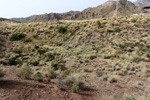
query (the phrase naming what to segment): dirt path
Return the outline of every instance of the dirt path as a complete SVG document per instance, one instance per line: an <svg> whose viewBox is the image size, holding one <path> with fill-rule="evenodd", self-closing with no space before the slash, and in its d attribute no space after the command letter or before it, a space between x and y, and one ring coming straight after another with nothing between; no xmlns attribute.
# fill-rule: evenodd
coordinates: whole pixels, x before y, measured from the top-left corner
<svg viewBox="0 0 150 100"><path fill-rule="evenodd" d="M40 83L33 80L23 80L16 77L15 73L15 69L12 68L8 66L6 68L5 66L6 74L3 78L0 79L0 100L94 100L91 98L93 98L91 94L93 93L89 91L87 92L80 92L79 94L68 92L70 91L62 91L57 88L56 83L52 82L48 83Z"/></svg>

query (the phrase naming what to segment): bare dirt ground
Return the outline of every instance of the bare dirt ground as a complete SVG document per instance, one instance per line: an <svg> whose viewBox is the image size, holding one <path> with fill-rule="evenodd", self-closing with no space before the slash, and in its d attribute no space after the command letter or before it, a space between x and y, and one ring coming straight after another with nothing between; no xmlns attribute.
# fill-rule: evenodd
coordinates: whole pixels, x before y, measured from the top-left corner
<svg viewBox="0 0 150 100"><path fill-rule="evenodd" d="M4 68L6 71L6 75L2 78L0 80L0 100L125 100L125 97L128 96L132 95L135 97L142 98L137 100L149 100L145 98L150 98L150 87L149 82L145 79L143 79L133 75L131 76L121 77L119 81L116 83L110 83L102 81L101 79L95 76L91 72L91 77L86 80L88 84L89 89L83 91L79 91L79 93L72 93L72 92L68 90L64 91L59 90L56 85L56 81L54 80L48 83L40 83L33 80L23 80L18 78L15 74L15 69L12 67L8 66Z"/></svg>
<svg viewBox="0 0 150 100"><path fill-rule="evenodd" d="M6 75L2 78L0 80L0 100L93 100L92 91L81 91L78 93L72 93L69 91L62 91L58 89L55 82L43 83L36 82L33 80L23 80L16 77L15 73L15 69L11 68L8 66L9 67L5 67L6 73Z"/></svg>

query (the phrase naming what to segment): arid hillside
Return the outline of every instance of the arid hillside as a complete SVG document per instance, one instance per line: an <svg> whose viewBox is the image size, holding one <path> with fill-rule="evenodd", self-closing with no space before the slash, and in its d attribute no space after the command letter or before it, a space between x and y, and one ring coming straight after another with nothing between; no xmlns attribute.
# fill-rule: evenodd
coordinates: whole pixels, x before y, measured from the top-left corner
<svg viewBox="0 0 150 100"><path fill-rule="evenodd" d="M70 21L37 22L31 23L17 23L3 24L0 28L0 37L4 36L7 43L2 51L3 55L0 59L0 64L1 68L0 73L1 78L0 79L0 100L55 100L63 100L148 100L150 97L150 32L150 18L149 14L144 16L128 16L103 18L90 20Z"/></svg>

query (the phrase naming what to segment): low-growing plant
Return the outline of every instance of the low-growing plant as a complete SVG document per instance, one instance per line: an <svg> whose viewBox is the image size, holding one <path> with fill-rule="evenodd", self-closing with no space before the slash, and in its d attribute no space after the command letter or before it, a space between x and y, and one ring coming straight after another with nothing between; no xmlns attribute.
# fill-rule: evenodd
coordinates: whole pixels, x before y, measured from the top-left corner
<svg viewBox="0 0 150 100"><path fill-rule="evenodd" d="M54 54L50 53L47 53L47 58L50 60L54 60L55 58Z"/></svg>
<svg viewBox="0 0 150 100"><path fill-rule="evenodd" d="M71 88L72 92L77 92L79 90L84 88L84 83L82 77L78 74L73 74L68 76L64 79L63 83L64 85L70 88Z"/></svg>
<svg viewBox="0 0 150 100"><path fill-rule="evenodd" d="M8 59L8 60L7 64L10 65L17 65L17 61L14 60L16 59Z"/></svg>
<svg viewBox="0 0 150 100"><path fill-rule="evenodd" d="M89 59L92 60L96 58L98 56L95 54L93 54L89 56Z"/></svg>
<svg viewBox="0 0 150 100"><path fill-rule="evenodd" d="M59 69L63 71L66 69L65 66L65 64L61 61L57 60L53 60L51 63L51 67L55 70L59 70Z"/></svg>
<svg viewBox="0 0 150 100"><path fill-rule="evenodd" d="M34 45L34 48L37 49L40 47L38 45Z"/></svg>
<svg viewBox="0 0 150 100"><path fill-rule="evenodd" d="M0 70L0 77L2 77L6 74L5 73L1 68Z"/></svg>
<svg viewBox="0 0 150 100"><path fill-rule="evenodd" d="M64 26L60 26L58 29L58 32L63 34L67 32L67 30Z"/></svg>
<svg viewBox="0 0 150 100"><path fill-rule="evenodd" d="M36 34L31 36L34 38L37 38L39 36Z"/></svg>
<svg viewBox="0 0 150 100"><path fill-rule="evenodd" d="M41 73L39 72L37 72L34 76L34 80L41 82L43 81L43 78Z"/></svg>
<svg viewBox="0 0 150 100"><path fill-rule="evenodd" d="M31 73L31 69L27 64L23 64L18 70L17 72L17 76L23 79L30 79Z"/></svg>
<svg viewBox="0 0 150 100"><path fill-rule="evenodd" d="M100 21L97 21L96 23L98 28L100 28L102 25Z"/></svg>
<svg viewBox="0 0 150 100"><path fill-rule="evenodd" d="M47 72L48 79L51 79L56 78L56 74L52 68L50 66L48 69L48 74Z"/></svg>
<svg viewBox="0 0 150 100"><path fill-rule="evenodd" d="M23 33L15 33L17 34L12 34L9 38L10 41L18 41L24 38L25 38L26 35Z"/></svg>
<svg viewBox="0 0 150 100"><path fill-rule="evenodd" d="M79 83L77 81L76 84L75 82L71 88L71 91L75 93L79 91L77 90L81 89L79 87Z"/></svg>
<svg viewBox="0 0 150 100"><path fill-rule="evenodd" d="M127 96L125 100L138 100L133 96Z"/></svg>

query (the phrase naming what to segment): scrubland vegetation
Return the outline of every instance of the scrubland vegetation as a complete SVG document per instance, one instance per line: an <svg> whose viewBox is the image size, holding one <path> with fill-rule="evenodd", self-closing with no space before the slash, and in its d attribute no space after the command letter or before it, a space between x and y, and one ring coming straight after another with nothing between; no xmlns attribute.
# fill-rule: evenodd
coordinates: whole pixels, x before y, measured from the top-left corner
<svg viewBox="0 0 150 100"><path fill-rule="evenodd" d="M57 79L57 87L60 89L69 89L73 92L77 92L85 89L88 82L84 80L92 76L98 77L101 81L107 82L111 84L116 83L120 81L121 77L131 76L134 75L146 79L150 81L150 38L149 34L150 24L150 16L131 16L129 17L106 18L94 20L74 21L43 22L41 23L18 23L11 25L5 25L1 26L1 30L0 34L7 36L9 41L12 45L11 47L7 47L7 49L4 49L5 55L4 59L0 61L1 65L15 66L16 70L17 70L16 75L21 78L26 79L33 79L40 82L45 81L49 81L53 79ZM136 100L135 97L126 97L126 100ZM0 76L4 75L0 69Z"/></svg>

